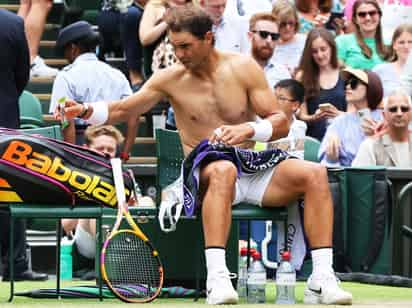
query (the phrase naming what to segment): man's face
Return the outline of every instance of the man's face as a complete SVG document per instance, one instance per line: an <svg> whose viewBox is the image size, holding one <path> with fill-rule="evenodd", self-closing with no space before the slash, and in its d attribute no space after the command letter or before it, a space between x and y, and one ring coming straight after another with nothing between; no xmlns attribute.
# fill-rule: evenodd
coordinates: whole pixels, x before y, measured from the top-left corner
<svg viewBox="0 0 412 308"><path fill-rule="evenodd" d="M64 48L64 58L70 62L68 63L73 63L79 54L79 50L77 46L75 44L69 43Z"/></svg>
<svg viewBox="0 0 412 308"><path fill-rule="evenodd" d="M345 80L345 89L346 99L348 103L352 103L356 107L358 103L366 102L367 98L366 99L367 91L367 85L365 84L354 76L349 76L347 80Z"/></svg>
<svg viewBox="0 0 412 308"><path fill-rule="evenodd" d="M213 35L211 32L207 32L204 39L200 39L194 36L188 32L175 32L169 31L169 34L168 34L170 42L174 48L175 55L182 64L187 68L191 70L195 69L204 63L208 56L212 47Z"/></svg>
<svg viewBox="0 0 412 308"><path fill-rule="evenodd" d="M278 103L281 109L288 117L289 118L291 118L294 113L296 112L299 107L299 102L296 100L294 98L290 93L288 89L284 88L275 88L275 95Z"/></svg>
<svg viewBox="0 0 412 308"><path fill-rule="evenodd" d="M114 158L116 153L117 146L116 139L110 136L105 135L101 135L97 137L87 146L91 149L99 152L109 156L110 158Z"/></svg>
<svg viewBox="0 0 412 308"><path fill-rule="evenodd" d="M269 60L272 56L276 45L276 42L279 38L279 32L277 24L273 22L265 20L261 20L256 23L253 30L249 33L249 37L251 41L252 51L253 57L257 60L265 61Z"/></svg>
<svg viewBox="0 0 412 308"><path fill-rule="evenodd" d="M387 104L384 109L384 117L390 129L391 128L403 128L407 130L409 123L411 119L411 107L406 96L402 95L389 96Z"/></svg>
<svg viewBox="0 0 412 308"><path fill-rule="evenodd" d="M225 9L227 1L228 0L200 0L200 3L204 10L210 15L212 19L214 24L219 24L222 19Z"/></svg>

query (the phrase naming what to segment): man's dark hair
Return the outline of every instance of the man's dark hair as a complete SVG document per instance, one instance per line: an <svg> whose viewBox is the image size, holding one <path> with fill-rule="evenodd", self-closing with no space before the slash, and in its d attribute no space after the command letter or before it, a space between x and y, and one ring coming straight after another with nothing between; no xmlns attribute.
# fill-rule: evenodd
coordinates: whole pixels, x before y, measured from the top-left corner
<svg viewBox="0 0 412 308"><path fill-rule="evenodd" d="M293 99L293 100L297 101L301 104L304 100L305 90L301 82L298 81L293 79L284 79L280 81L273 87L276 89L278 88L285 89L289 92Z"/></svg>
<svg viewBox="0 0 412 308"><path fill-rule="evenodd" d="M169 27L169 30L173 32L186 32L190 33L194 36L199 39L204 39L206 33L212 30L213 21L209 15L201 8L192 4L187 4L187 5L175 7L171 8L167 15L165 20Z"/></svg>
<svg viewBox="0 0 412 308"><path fill-rule="evenodd" d="M96 47L102 43L102 39L99 33L97 32L93 32L95 33L80 38L69 43L75 44L79 48L81 53L84 53L91 52L95 53L96 49Z"/></svg>

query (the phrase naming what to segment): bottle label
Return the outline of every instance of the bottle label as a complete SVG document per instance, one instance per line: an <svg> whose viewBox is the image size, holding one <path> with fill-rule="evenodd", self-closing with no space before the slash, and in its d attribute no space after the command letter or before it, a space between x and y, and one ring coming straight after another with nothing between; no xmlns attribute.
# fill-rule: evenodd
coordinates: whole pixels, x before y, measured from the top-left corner
<svg viewBox="0 0 412 308"><path fill-rule="evenodd" d="M248 278L247 283L250 284L261 284L266 282L266 273L264 272L260 272L262 273L250 273L248 274Z"/></svg>
<svg viewBox="0 0 412 308"><path fill-rule="evenodd" d="M281 285L295 285L296 283L296 274L294 273L281 273L276 275L276 284Z"/></svg>

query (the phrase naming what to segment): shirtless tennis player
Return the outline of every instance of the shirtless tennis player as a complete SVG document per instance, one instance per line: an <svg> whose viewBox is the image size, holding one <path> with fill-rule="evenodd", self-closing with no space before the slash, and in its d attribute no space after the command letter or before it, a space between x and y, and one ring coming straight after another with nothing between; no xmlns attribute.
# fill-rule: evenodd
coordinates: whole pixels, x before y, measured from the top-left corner
<svg viewBox="0 0 412 308"><path fill-rule="evenodd" d="M130 113L143 114L164 97L168 98L174 109L178 129L186 156L202 139L222 142L228 145L245 146L252 141L267 141L276 139L287 135L289 125L284 114L280 110L273 93L266 81L262 70L252 58L243 55L218 52L213 46L212 20L204 11L192 5L170 9L166 20L169 25L168 35L180 62L169 68L156 72L137 93L123 100L107 103L99 102L80 104L73 101L66 102L65 113L68 118L80 116L92 124L115 123L128 120ZM236 167L229 161L214 161L201 169L200 181L204 195L202 205L202 219L204 232L207 273L207 303L212 304L238 303L238 296L231 283L225 259L225 249L231 222L231 206L247 197L248 201L267 207L285 205L303 195L305 200L304 219L304 228L310 244L313 262L313 271L305 289L304 302L314 304L352 304L352 295L340 288L332 266L333 255L332 248L333 208L326 170L318 164L294 159L281 161L276 167L253 176L242 176L238 179ZM256 114L263 120L256 121Z"/></svg>

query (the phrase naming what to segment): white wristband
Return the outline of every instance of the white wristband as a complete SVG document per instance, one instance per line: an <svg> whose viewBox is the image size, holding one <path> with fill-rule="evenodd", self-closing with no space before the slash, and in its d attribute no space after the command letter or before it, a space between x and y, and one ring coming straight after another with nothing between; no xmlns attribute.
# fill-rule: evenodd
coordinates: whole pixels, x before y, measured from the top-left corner
<svg viewBox="0 0 412 308"><path fill-rule="evenodd" d="M100 102L86 103L93 108L92 114L90 116L86 121L90 124L95 125L101 125L105 123L108 119L109 111L107 102L102 101L98 101Z"/></svg>
<svg viewBox="0 0 412 308"><path fill-rule="evenodd" d="M273 128L271 122L268 120L262 120L258 122L246 122L253 127L254 131L254 135L250 139L254 141L265 142L269 141L271 138L273 132Z"/></svg>

